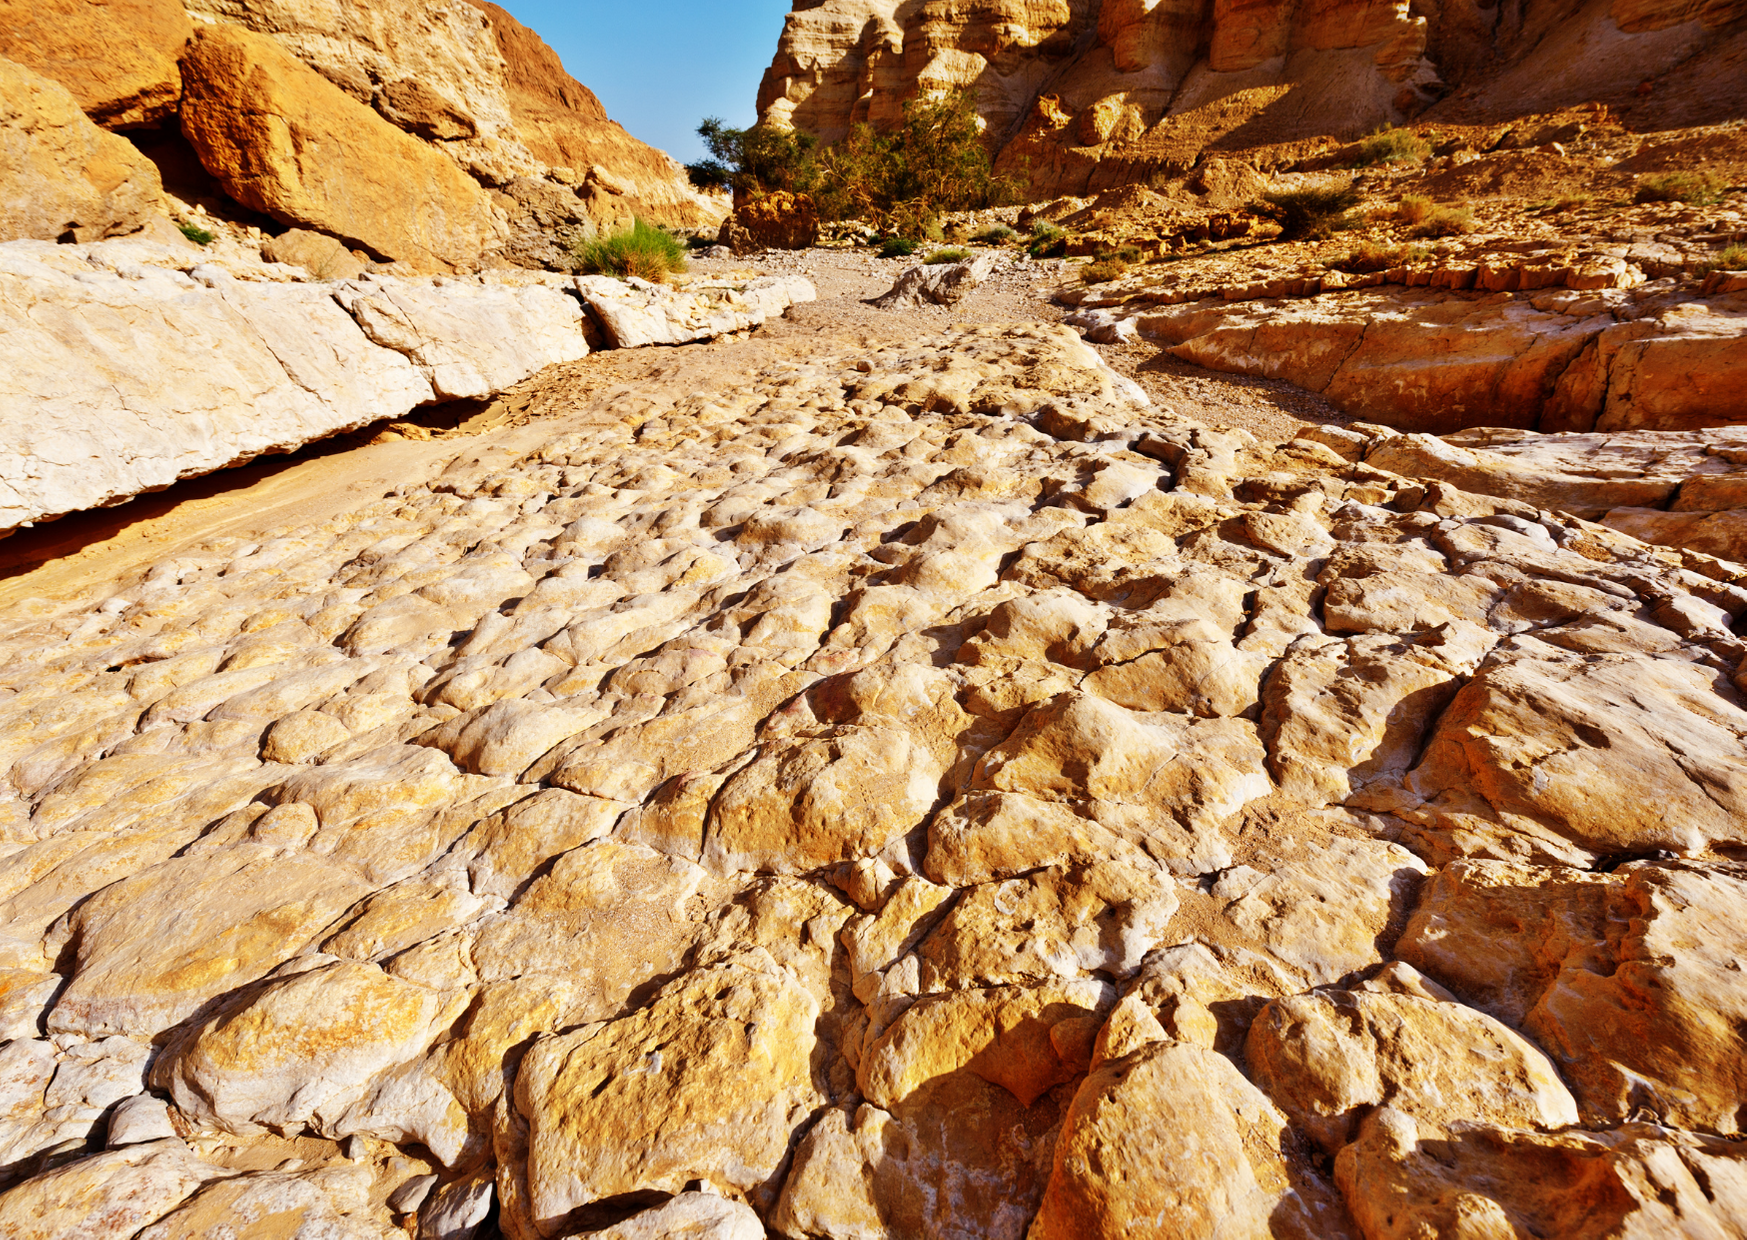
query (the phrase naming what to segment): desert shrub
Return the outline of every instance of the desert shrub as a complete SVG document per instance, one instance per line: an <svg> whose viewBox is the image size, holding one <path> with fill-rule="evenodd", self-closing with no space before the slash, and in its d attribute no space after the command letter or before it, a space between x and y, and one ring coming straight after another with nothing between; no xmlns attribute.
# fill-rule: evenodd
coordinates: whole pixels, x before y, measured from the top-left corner
<svg viewBox="0 0 1747 1240"><path fill-rule="evenodd" d="M1381 271L1430 258L1433 253L1428 247L1417 245L1364 242L1357 246L1346 256L1334 265L1344 271L1357 273Z"/></svg>
<svg viewBox="0 0 1747 1240"><path fill-rule="evenodd" d="M970 238L973 243L993 246L1007 243L1018 235L1017 231L1013 228L1004 224L999 224L983 230Z"/></svg>
<svg viewBox="0 0 1747 1240"><path fill-rule="evenodd" d="M688 237L684 243L686 251L697 251L712 248L719 243L717 237L705 235Z"/></svg>
<svg viewBox="0 0 1747 1240"><path fill-rule="evenodd" d="M922 261L924 265L947 264L963 262L970 258L970 252L960 247L947 247L935 250L926 256Z"/></svg>
<svg viewBox="0 0 1747 1240"><path fill-rule="evenodd" d="M1703 276L1719 270L1732 271L1747 270L1747 244L1733 243L1698 265L1694 273Z"/></svg>
<svg viewBox="0 0 1747 1240"><path fill-rule="evenodd" d="M1322 239L1353 226L1347 214L1358 205L1361 196L1356 186L1350 183L1326 185L1269 192L1261 196L1268 212L1277 219L1282 229L1279 240Z"/></svg>
<svg viewBox="0 0 1747 1240"><path fill-rule="evenodd" d="M883 258L904 257L912 255L920 246L920 242L909 238L901 237L893 237L884 241L879 251L879 256Z"/></svg>
<svg viewBox="0 0 1747 1240"><path fill-rule="evenodd" d="M1582 191L1566 192L1549 203L1548 208L1552 213L1563 213L1591 206L1594 202L1594 194Z"/></svg>
<svg viewBox="0 0 1747 1240"><path fill-rule="evenodd" d="M1365 167L1379 164L1418 163L1429 156L1431 148L1427 142L1409 131L1385 127L1359 142L1354 162L1354 167Z"/></svg>
<svg viewBox="0 0 1747 1240"><path fill-rule="evenodd" d="M1721 198L1725 186L1721 178L1713 172L1672 172L1646 175L1639 179L1633 200L1640 203L1680 201L1689 205L1709 205Z"/></svg>
<svg viewBox="0 0 1747 1240"><path fill-rule="evenodd" d="M1433 238L1456 236L1472 232L1474 225L1472 209L1466 207L1438 206L1411 230L1416 237Z"/></svg>
<svg viewBox="0 0 1747 1240"><path fill-rule="evenodd" d="M1396 220L1413 226L1421 223L1436 210L1436 205L1430 197L1421 195L1404 195L1397 207L1395 213Z"/></svg>
<svg viewBox="0 0 1747 1240"><path fill-rule="evenodd" d="M1139 248L1134 246L1122 246L1115 251L1114 257L1121 262L1132 265L1141 262L1142 254Z"/></svg>
<svg viewBox="0 0 1747 1240"><path fill-rule="evenodd" d="M1083 282L1087 284L1105 283L1120 278L1129 271L1131 265L1115 255L1109 255L1100 257L1083 268L1081 274Z"/></svg>
<svg viewBox="0 0 1747 1240"><path fill-rule="evenodd" d="M179 231L189 240L203 247L211 244L217 239L216 234L193 223L184 221L176 225Z"/></svg>
<svg viewBox="0 0 1747 1240"><path fill-rule="evenodd" d="M819 152L816 194L823 215L829 218L863 218L905 234L937 233L941 213L999 205L1014 196L1014 186L994 173L972 96L961 92L939 99L914 99L905 103L901 120L890 129L880 130L866 124L856 125L843 140Z"/></svg>
<svg viewBox="0 0 1747 1240"><path fill-rule="evenodd" d="M1055 257L1065 253L1067 232L1059 226L1047 221L1040 221L1035 224L1032 234L1027 243L1027 250L1033 258Z"/></svg>
<svg viewBox="0 0 1747 1240"><path fill-rule="evenodd" d="M578 271L590 274L606 274L621 277L636 277L651 281L662 281L671 273L685 270L685 252L679 241L663 230L637 218L631 228L614 234L579 241L572 246L572 254Z"/></svg>

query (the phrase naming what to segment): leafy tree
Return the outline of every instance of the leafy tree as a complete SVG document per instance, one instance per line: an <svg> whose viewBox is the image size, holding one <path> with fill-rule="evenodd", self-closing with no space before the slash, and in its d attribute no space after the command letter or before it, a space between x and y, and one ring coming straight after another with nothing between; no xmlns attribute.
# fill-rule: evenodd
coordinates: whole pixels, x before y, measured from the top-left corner
<svg viewBox="0 0 1747 1240"><path fill-rule="evenodd" d="M810 191L816 178L814 163L816 140L809 135L760 124L746 129L735 129L720 118L710 117L701 122L697 129L712 157L686 167L694 185L731 188L739 192L766 192L785 190L801 193Z"/></svg>

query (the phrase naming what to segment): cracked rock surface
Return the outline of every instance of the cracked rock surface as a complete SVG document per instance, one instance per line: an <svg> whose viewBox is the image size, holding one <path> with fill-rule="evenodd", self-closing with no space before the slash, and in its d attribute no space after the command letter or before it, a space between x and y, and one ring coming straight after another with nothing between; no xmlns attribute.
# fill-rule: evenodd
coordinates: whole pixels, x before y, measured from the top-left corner
<svg viewBox="0 0 1747 1240"><path fill-rule="evenodd" d="M555 390L550 413L383 500L268 539L191 547L85 601L21 601L0 617L0 1176L0 1231L19 1236L202 1237L247 1218L291 1235L844 1237L1738 1235L1747 1216L1741 909L1747 852L1745 569L1516 498L1478 494L1363 428L1275 444L1154 407L1064 326L735 345L637 384Z"/></svg>

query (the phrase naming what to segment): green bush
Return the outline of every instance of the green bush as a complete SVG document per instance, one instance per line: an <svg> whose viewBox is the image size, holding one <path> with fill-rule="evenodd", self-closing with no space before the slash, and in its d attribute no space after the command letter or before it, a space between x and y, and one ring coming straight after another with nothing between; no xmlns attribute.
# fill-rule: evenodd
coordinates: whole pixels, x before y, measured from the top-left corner
<svg viewBox="0 0 1747 1240"><path fill-rule="evenodd" d="M879 252L881 258L906 257L913 254L920 246L920 242L909 238L899 237L894 237L886 240L882 245Z"/></svg>
<svg viewBox="0 0 1747 1240"><path fill-rule="evenodd" d="M203 247L211 244L217 239L216 234L193 223L184 221L176 225L179 231L189 240Z"/></svg>
<svg viewBox="0 0 1747 1240"><path fill-rule="evenodd" d="M999 224L986 229L969 238L973 243L993 246L1004 244L1018 236L1017 230L1004 224Z"/></svg>
<svg viewBox="0 0 1747 1240"><path fill-rule="evenodd" d="M1473 210L1466 207L1438 206L1412 230L1414 237L1437 238L1461 235L1474 231Z"/></svg>
<svg viewBox="0 0 1747 1240"><path fill-rule="evenodd" d="M664 280L671 273L685 270L685 252L678 240L663 230L637 218L632 228L615 234L579 241L573 245L572 252L576 268L583 273L642 278L654 282Z"/></svg>
<svg viewBox="0 0 1747 1240"><path fill-rule="evenodd" d="M1386 127L1360 141L1354 162L1354 167L1365 167L1380 164L1417 163L1428 157L1431 151L1430 144L1410 132Z"/></svg>
<svg viewBox="0 0 1747 1240"><path fill-rule="evenodd" d="M866 124L856 125L843 140L819 152L818 179L813 191L823 218L862 218L905 235L940 235L938 220L944 212L980 209L1005 202L1013 196L1012 184L994 174L972 97L964 91L939 100L913 99L904 104L902 118L892 129L882 131Z"/></svg>
<svg viewBox="0 0 1747 1240"><path fill-rule="evenodd" d="M1362 200L1355 184L1345 183L1269 192L1262 195L1263 201L1283 228L1279 240L1323 239L1354 226L1347 214Z"/></svg>
<svg viewBox="0 0 1747 1240"><path fill-rule="evenodd" d="M1032 258L1056 257L1065 253L1067 232L1059 226L1046 221L1038 221L1026 246Z"/></svg>
<svg viewBox="0 0 1747 1240"><path fill-rule="evenodd" d="M922 261L924 265L949 264L964 262L971 257L970 252L960 247L946 247L934 251L927 255Z"/></svg>
<svg viewBox="0 0 1747 1240"><path fill-rule="evenodd" d="M1672 172L1670 173L1645 175L1639 179L1634 199L1638 203L1679 201L1689 205L1702 206L1712 204L1721 198L1725 187L1721 178L1713 172Z"/></svg>
<svg viewBox="0 0 1747 1240"><path fill-rule="evenodd" d="M701 122L697 129L712 157L686 167L692 183L702 188L729 188L746 192L765 193L783 190L798 193L812 193L818 174L815 159L817 141L807 134L761 125L735 130L720 118L710 117Z"/></svg>

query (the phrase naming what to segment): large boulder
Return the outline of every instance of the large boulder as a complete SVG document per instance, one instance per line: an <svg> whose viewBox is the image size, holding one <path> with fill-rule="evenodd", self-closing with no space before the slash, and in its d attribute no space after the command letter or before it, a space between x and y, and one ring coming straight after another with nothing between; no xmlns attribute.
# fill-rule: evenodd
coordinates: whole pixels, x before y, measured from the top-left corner
<svg viewBox="0 0 1747 1240"><path fill-rule="evenodd" d="M126 140L105 132L89 121L68 89L10 60L0 59L0 240L22 239L58 240L68 235L83 242L143 229L162 202L162 187L157 168Z"/></svg>
<svg viewBox="0 0 1747 1240"><path fill-rule="evenodd" d="M181 126L205 167L237 202L292 225L316 229L388 258L436 270L471 265L495 233L488 196L455 163L399 129L287 54L274 40L229 26L204 28L184 58L185 93Z"/></svg>
<svg viewBox="0 0 1747 1240"><path fill-rule="evenodd" d="M719 243L731 247L737 255L770 249L800 250L813 246L818 239L819 223L816 205L809 195L778 191L741 204L722 225L718 237Z"/></svg>
<svg viewBox="0 0 1747 1240"><path fill-rule="evenodd" d="M181 93L181 76L177 61L194 28L179 0L105 0L104 4L77 0L0 0L0 54L64 85L90 118L109 129L151 125L174 115Z"/></svg>

